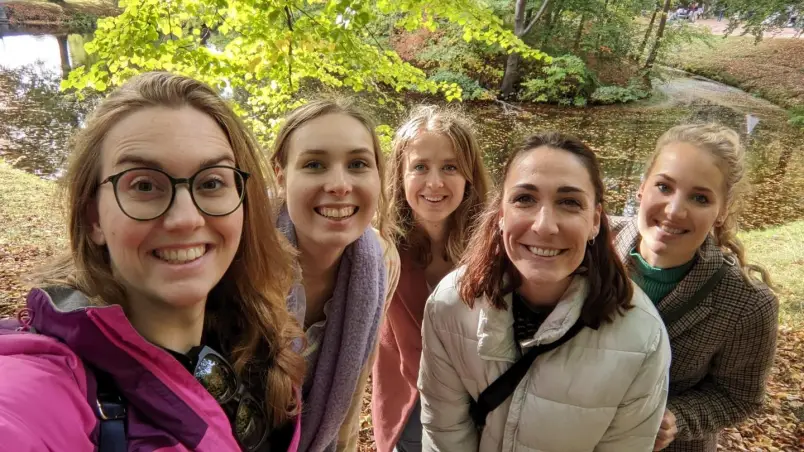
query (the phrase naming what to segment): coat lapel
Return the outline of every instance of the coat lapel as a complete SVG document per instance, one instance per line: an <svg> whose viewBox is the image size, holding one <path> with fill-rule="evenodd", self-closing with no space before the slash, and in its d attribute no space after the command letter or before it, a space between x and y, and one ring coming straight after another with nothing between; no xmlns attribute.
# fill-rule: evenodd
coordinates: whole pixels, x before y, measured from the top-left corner
<svg viewBox="0 0 804 452"><path fill-rule="evenodd" d="M723 257L722 253L714 242L713 237L709 236L700 249L694 266L681 282L666 296L656 304L661 314L669 313L682 305L693 296L698 289L716 272L722 263ZM618 233L614 241L615 249L629 271L634 271L633 263L629 256L630 251L637 246L640 239L636 217L620 225ZM714 300L710 297L706 297L699 305L692 309L677 321L668 327L668 334L671 339L682 334L704 319L712 312Z"/></svg>

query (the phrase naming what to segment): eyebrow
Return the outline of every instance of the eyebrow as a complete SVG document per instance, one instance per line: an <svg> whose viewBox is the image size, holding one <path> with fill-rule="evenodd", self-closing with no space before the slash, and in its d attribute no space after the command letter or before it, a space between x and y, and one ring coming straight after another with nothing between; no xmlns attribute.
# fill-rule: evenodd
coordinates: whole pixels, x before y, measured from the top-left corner
<svg viewBox="0 0 804 452"><path fill-rule="evenodd" d="M326 155L330 153L329 151L318 149L308 149L303 151L299 155L299 157L308 156L317 156ZM363 147L355 148L347 153L351 155L358 154L369 154L374 155L374 151L370 149Z"/></svg>
<svg viewBox="0 0 804 452"><path fill-rule="evenodd" d="M714 193L715 192L711 189L706 187L698 186L694 186L692 190L706 192L710 193ZM664 173L658 173L657 176L661 177L673 183L677 183L677 181L671 177Z"/></svg>
<svg viewBox="0 0 804 452"><path fill-rule="evenodd" d="M586 191L578 187L567 185L558 187L557 193L581 193L585 195ZM514 188L524 189L530 191L539 192L538 186L528 183L522 183L514 186Z"/></svg>
<svg viewBox="0 0 804 452"><path fill-rule="evenodd" d="M164 171L166 170L160 163L155 160L132 154L124 154L116 161L115 166L124 165L124 164L139 165ZM199 169L220 164L227 161L234 163L234 157L230 155L220 155L220 156L209 158L202 161L197 166Z"/></svg>

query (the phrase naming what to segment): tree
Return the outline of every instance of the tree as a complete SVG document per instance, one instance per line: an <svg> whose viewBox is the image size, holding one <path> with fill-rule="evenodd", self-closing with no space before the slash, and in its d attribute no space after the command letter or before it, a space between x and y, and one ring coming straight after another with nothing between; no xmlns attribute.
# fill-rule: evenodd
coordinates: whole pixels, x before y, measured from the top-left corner
<svg viewBox="0 0 804 452"><path fill-rule="evenodd" d="M550 0L542 0L538 12L530 17L530 22L526 21L527 7L527 0L515 0L514 25L514 35L519 38L522 38L529 33L536 23L541 19L550 3ZM510 97L513 93L514 87L520 80L519 67L522 56L518 53L509 53L505 67L505 71L501 85L500 91L501 97Z"/></svg>
<svg viewBox="0 0 804 452"><path fill-rule="evenodd" d="M798 27L801 28L803 19L800 14L804 11L804 0L718 0L716 9L722 8L729 19L729 25L726 30L727 34L733 33L738 27L743 26L743 35L749 34L755 36L757 41L761 40L764 33L775 28L780 28L787 25L792 13L798 12Z"/></svg>
<svg viewBox="0 0 804 452"><path fill-rule="evenodd" d="M643 39L637 51L634 55L634 60L637 61L639 60L644 52L646 45L653 30L654 23L657 16L662 10L660 5L661 4L657 3L646 31Z"/></svg>
<svg viewBox="0 0 804 452"><path fill-rule="evenodd" d="M298 90L312 82L334 88L377 92L410 90L432 94L441 93L448 99L460 99L460 88L453 83L441 83L428 80L424 72L404 61L380 42L369 26L380 18L393 18L393 25L408 30L427 28L433 31L445 23L459 24L463 31L463 39L491 44L506 52L516 52L528 58L544 58L544 54L528 47L483 5L473 0L352 0L289 0L268 2L253 0L122 0L123 13L118 16L99 20L94 40L86 44L86 51L100 58L90 67L76 68L61 87L104 91L143 71L166 70L191 76L221 89L228 88L239 101L233 106L250 124L259 137L269 140L281 114L303 102ZM212 29L213 36L206 45L202 44L202 29Z"/></svg>
<svg viewBox="0 0 804 452"><path fill-rule="evenodd" d="M665 0L660 19L657 35L652 48L644 66L647 69L652 68L661 45L670 6L672 0Z"/></svg>

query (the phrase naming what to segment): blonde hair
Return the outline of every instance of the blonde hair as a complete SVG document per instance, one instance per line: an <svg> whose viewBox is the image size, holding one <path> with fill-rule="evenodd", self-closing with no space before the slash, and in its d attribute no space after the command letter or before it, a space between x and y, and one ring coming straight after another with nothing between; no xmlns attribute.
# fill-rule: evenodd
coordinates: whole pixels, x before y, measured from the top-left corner
<svg viewBox="0 0 804 452"><path fill-rule="evenodd" d="M398 227L393 238L398 248L410 250L415 260L422 265L428 265L432 259L429 239L416 225L412 209L406 199L404 187L405 157L409 144L421 134L427 132L443 135L449 139L456 155L458 170L466 180L463 200L448 219L448 235L443 258L457 264L462 256L469 237L471 227L484 206L491 183L482 160L481 151L468 120L455 109L440 108L432 105L424 105L414 109L396 133L393 141L387 185L389 190L390 208L393 221Z"/></svg>
<svg viewBox="0 0 804 452"><path fill-rule="evenodd" d="M737 236L738 228L738 219L743 209L743 195L750 189L746 176L745 151L741 144L739 134L730 128L717 124L686 124L672 127L659 138L654 152L649 159L644 176L649 175L657 158L666 146L673 143L687 143L706 151L715 157L718 166L724 178L726 200L723 213L715 224L713 230L713 235L717 244L724 252L734 257L747 281L754 281L752 272L758 273L761 279L766 285L771 286L770 276L766 269L758 265L749 263L746 257L745 248Z"/></svg>
<svg viewBox="0 0 804 452"><path fill-rule="evenodd" d="M240 246L229 268L208 297L205 319L206 326L217 333L232 359L236 372L245 380L264 390L265 405L275 427L298 415L297 391L304 380L304 359L293 350L293 341L302 336L301 328L286 310L286 296L292 284L293 251L276 227L268 191L273 187L255 139L226 103L207 85L187 77L160 72L151 72L135 77L115 91L98 106L83 129L74 138L69 166L63 181L70 240L70 252L37 275L39 283L66 285L82 292L96 304L112 304L125 299L126 291L113 275L106 247L97 245L90 239L91 226L87 213L95 199L101 177L101 149L105 136L113 126L135 111L155 107L181 108L191 107L212 117L228 137L238 167L250 174L243 203L244 223Z"/></svg>
<svg viewBox="0 0 804 452"><path fill-rule="evenodd" d="M381 148L380 141L376 133L373 121L369 116L359 109L349 100L344 99L332 100L314 100L296 108L287 115L275 139L270 162L275 166L286 170L288 162L289 142L291 135L309 121L330 114L340 114L349 116L357 120L364 126L371 136L373 145L373 150L381 182L385 178L385 163ZM394 227L389 215L387 194L381 188L374 223L383 239L390 241Z"/></svg>

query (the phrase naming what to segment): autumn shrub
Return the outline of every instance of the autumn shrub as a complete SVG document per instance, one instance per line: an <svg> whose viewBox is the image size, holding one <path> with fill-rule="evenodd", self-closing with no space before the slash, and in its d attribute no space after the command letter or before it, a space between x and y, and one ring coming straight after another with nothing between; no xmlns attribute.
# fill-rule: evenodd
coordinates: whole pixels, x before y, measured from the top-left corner
<svg viewBox="0 0 804 452"><path fill-rule="evenodd" d="M439 83L443 82L450 83L454 83L461 87L462 91L462 100L476 100L488 97L489 95L488 91L481 86L478 81L462 73L444 69L439 69L434 74L429 77L429 80Z"/></svg>
<svg viewBox="0 0 804 452"><path fill-rule="evenodd" d="M524 100L543 103L556 103L562 105L584 106L596 89L597 81L593 73L589 71L584 62L578 57L571 54L553 58L552 64L542 67L540 76L531 76L523 82L520 97Z"/></svg>

